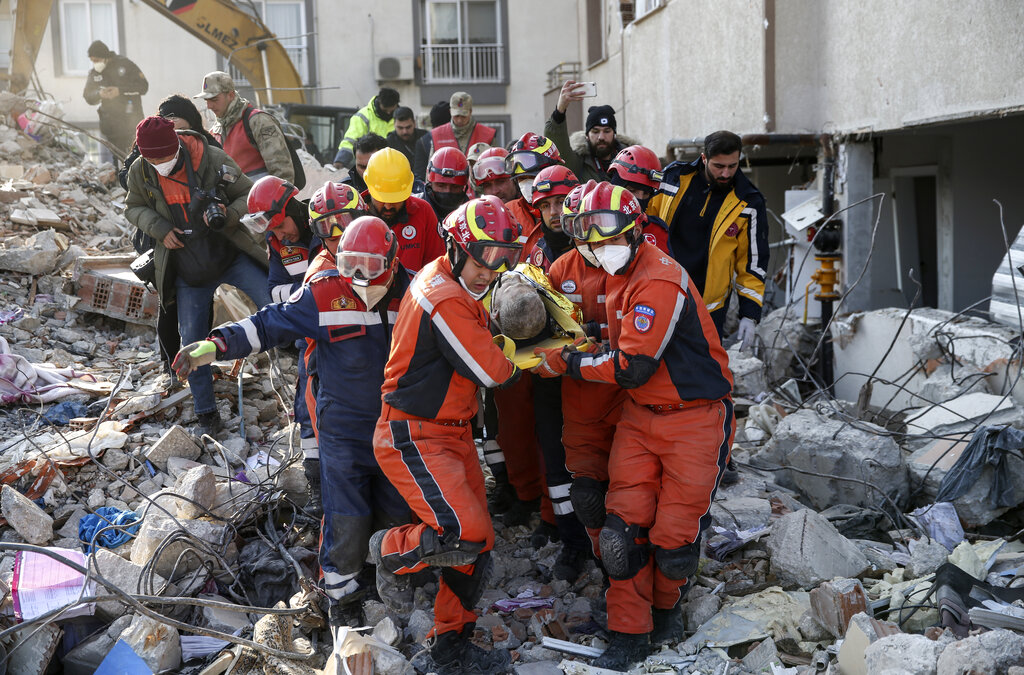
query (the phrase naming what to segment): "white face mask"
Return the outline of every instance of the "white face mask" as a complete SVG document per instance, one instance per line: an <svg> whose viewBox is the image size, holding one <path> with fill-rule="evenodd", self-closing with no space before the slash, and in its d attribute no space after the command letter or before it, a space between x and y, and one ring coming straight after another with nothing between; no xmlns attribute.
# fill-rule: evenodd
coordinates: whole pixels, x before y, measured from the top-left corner
<svg viewBox="0 0 1024 675"><path fill-rule="evenodd" d="M600 263L588 244L585 244L581 246L577 246L577 251L583 256L586 261L595 267L601 267Z"/></svg>
<svg viewBox="0 0 1024 675"><path fill-rule="evenodd" d="M463 280L460 275L459 282L466 291L476 300L481 300L491 290L490 286L483 291L479 293L475 293L469 289L464 280Z"/></svg>
<svg viewBox="0 0 1024 675"><path fill-rule="evenodd" d="M625 271L624 269L629 263L632 252L630 246L624 245L606 245L593 251L601 267L610 274L614 275Z"/></svg>
<svg viewBox="0 0 1024 675"><path fill-rule="evenodd" d="M93 64L93 69L98 73L102 73L106 65L106 61L101 61Z"/></svg>
<svg viewBox="0 0 1024 675"><path fill-rule="evenodd" d="M533 178L527 178L522 180L518 181L520 192L527 202L532 204L533 184Z"/></svg>
<svg viewBox="0 0 1024 675"><path fill-rule="evenodd" d="M154 164L150 162L151 165L161 176L166 177L170 175L178 160L180 149L171 160L158 164Z"/></svg>
<svg viewBox="0 0 1024 675"><path fill-rule="evenodd" d="M363 300L368 309L373 309L387 294L389 290L389 286L385 285L377 285L367 286L353 285L353 289L358 296Z"/></svg>

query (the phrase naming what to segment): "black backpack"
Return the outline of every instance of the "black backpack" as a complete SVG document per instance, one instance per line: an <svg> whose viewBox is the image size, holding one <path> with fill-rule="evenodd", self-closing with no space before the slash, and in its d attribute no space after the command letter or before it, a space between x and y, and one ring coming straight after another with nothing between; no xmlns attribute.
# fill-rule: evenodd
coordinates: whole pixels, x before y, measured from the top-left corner
<svg viewBox="0 0 1024 675"><path fill-rule="evenodd" d="M296 152L297 148L301 147L301 140L284 134L287 146L289 150L295 176L292 182L295 187L301 190L306 184L306 177L300 160ZM249 119L254 114L258 112L264 112L249 105L244 109L241 119L245 133L250 143L255 147L257 147L254 136L252 132ZM270 115L276 124L277 120Z"/></svg>

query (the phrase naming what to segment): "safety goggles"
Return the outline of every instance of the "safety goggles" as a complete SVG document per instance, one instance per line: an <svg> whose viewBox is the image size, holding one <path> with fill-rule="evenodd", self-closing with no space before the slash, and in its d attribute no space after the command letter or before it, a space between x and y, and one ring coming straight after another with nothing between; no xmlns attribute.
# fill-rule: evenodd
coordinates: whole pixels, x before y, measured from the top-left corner
<svg viewBox="0 0 1024 675"><path fill-rule="evenodd" d="M505 271L513 269L519 262L523 246L519 243L506 243L490 241L475 241L468 244L467 249L469 253L477 263L493 271Z"/></svg>
<svg viewBox="0 0 1024 675"><path fill-rule="evenodd" d="M602 239L611 238L617 236L626 230L637 218L637 214L627 214L617 211L605 210L585 212L563 218L563 230L573 238L582 241L588 241L595 230Z"/></svg>
<svg viewBox="0 0 1024 675"><path fill-rule="evenodd" d="M241 224L254 234L260 234L264 233L269 229L274 218L280 214L270 211L263 211L265 212L250 213L243 216L240 220Z"/></svg>
<svg viewBox="0 0 1024 675"><path fill-rule="evenodd" d="M355 219L362 216L369 215L367 212L358 210L347 210L345 211L336 212L311 220L311 226L312 230L319 238L324 239L337 237L342 235L345 228Z"/></svg>
<svg viewBox="0 0 1024 675"><path fill-rule="evenodd" d="M505 157L489 157L478 161L473 165L473 178L478 184L487 181L510 176L510 172L506 167Z"/></svg>
<svg viewBox="0 0 1024 675"><path fill-rule="evenodd" d="M469 172L468 168L466 169L458 170L450 168L440 168L434 167L432 164L428 166L428 172L431 172L446 178L451 178L464 176L468 176Z"/></svg>
<svg viewBox="0 0 1024 675"><path fill-rule="evenodd" d="M519 151L508 155L505 159L505 164L506 172L510 174L515 174L535 172L554 163L549 157L530 151Z"/></svg>
<svg viewBox="0 0 1024 675"><path fill-rule="evenodd" d="M542 180L534 182L534 193L545 193L553 191L555 187L564 186L570 189L579 184L578 181L562 180L554 181L547 179L542 179Z"/></svg>
<svg viewBox="0 0 1024 675"><path fill-rule="evenodd" d="M359 252L339 251L337 255L337 267L341 276L353 279L358 275L363 279L370 281L378 278L387 272L390 266L388 258L382 255Z"/></svg>
<svg viewBox="0 0 1024 675"><path fill-rule="evenodd" d="M638 165L629 163L616 159L611 164L621 166L634 175L641 175L646 176L652 181L656 183L662 183L665 174L662 171L653 169L646 169Z"/></svg>

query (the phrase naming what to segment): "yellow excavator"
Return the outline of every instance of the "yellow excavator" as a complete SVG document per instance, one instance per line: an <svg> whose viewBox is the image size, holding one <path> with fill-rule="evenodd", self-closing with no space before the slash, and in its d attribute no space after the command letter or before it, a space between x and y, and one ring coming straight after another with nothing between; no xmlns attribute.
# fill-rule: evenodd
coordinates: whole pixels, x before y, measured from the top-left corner
<svg viewBox="0 0 1024 675"><path fill-rule="evenodd" d="M307 104L306 91L301 78L284 47L264 23L229 0L140 0L162 16L180 26L221 55L245 77L254 89L260 106L279 105L286 120L304 128L307 135L307 149L322 149L322 153L316 153L322 162L330 161L355 109ZM34 72L34 64L55 0L20 0L17 4L13 45L8 81L10 91L20 94L27 90Z"/></svg>

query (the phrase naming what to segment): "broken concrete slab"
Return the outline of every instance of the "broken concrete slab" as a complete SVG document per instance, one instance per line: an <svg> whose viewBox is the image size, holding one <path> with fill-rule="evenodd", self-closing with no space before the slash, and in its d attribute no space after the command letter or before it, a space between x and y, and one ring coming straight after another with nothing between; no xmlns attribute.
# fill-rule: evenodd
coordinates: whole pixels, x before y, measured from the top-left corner
<svg viewBox="0 0 1024 675"><path fill-rule="evenodd" d="M763 591L747 596L730 598L724 603L721 611L700 627L677 649L691 653L703 646L724 647L751 642L769 637L779 640L786 638L799 639L798 624L803 613L809 609L809 595L804 592L787 592L778 587L771 587Z"/></svg>
<svg viewBox="0 0 1024 675"><path fill-rule="evenodd" d="M186 548L198 554L184 556L181 562L177 564L174 581L198 567L202 560L212 560L213 556L196 545L192 539L199 539L215 551L223 553L231 535L230 530L226 524L199 520L180 520L180 527L174 520L159 517L153 511L144 520L132 547L130 560L137 565L144 565L151 560L166 539L182 529L188 531L189 537L176 537L175 541L163 547L161 555L155 566L155 572L167 577L175 570L175 561Z"/></svg>
<svg viewBox="0 0 1024 675"><path fill-rule="evenodd" d="M751 673L768 673L773 672L772 666L781 664L779 652L773 639L767 638L759 643L756 647L744 656L741 662L742 668Z"/></svg>
<svg viewBox="0 0 1024 675"><path fill-rule="evenodd" d="M238 631L248 628L252 624L247 613L216 607L203 606L202 611L203 619L207 628L229 634L234 634ZM221 595L201 594L197 598L220 601L227 603L232 602Z"/></svg>
<svg viewBox="0 0 1024 675"><path fill-rule="evenodd" d="M864 587L858 579L839 579L825 582L809 593L813 617L838 640L844 637L850 620L855 614L867 611L868 602Z"/></svg>
<svg viewBox="0 0 1024 675"><path fill-rule="evenodd" d="M216 491L216 480L213 470L208 465L201 465L188 470L177 480L175 491L182 498L177 500L177 514L179 518L188 519L198 518L208 512L215 505Z"/></svg>
<svg viewBox="0 0 1024 675"><path fill-rule="evenodd" d="M162 471L167 471L167 460L171 457L181 457L186 459L195 460L200 456L202 450L195 442L185 429L178 425L174 425L163 434L149 449L145 454L146 459L150 461L156 468Z"/></svg>
<svg viewBox="0 0 1024 675"><path fill-rule="evenodd" d="M0 248L0 269L34 275L48 274L54 270L62 253L69 245L69 240L63 235L51 229L38 233L28 238L23 246Z"/></svg>
<svg viewBox="0 0 1024 675"><path fill-rule="evenodd" d="M9 485L3 485L0 495L0 512L7 521L26 542L37 545L45 545L53 539L53 518L33 502Z"/></svg>
<svg viewBox="0 0 1024 675"><path fill-rule="evenodd" d="M807 509L783 515L773 526L767 542L767 547L770 554L772 570L784 585L812 588L823 582L839 577L849 578L858 576L869 567L869 562L857 546L841 535L829 521L811 510Z"/></svg>
<svg viewBox="0 0 1024 675"><path fill-rule="evenodd" d="M119 589L130 594L157 594L167 582L160 574L153 574L153 588L144 588L141 584L144 570L142 566L134 563L105 548L97 548L94 556L90 561L90 565L94 572L113 584ZM96 614L111 621L123 615L126 607L125 603L115 600L97 601ZM104 586L97 584L97 597L118 597Z"/></svg>
<svg viewBox="0 0 1024 675"><path fill-rule="evenodd" d="M979 392L971 392L935 405L930 405L909 411L906 418L907 434L926 436L928 442L936 435L943 436L972 431L980 424L993 425L1010 424L1024 420L1024 414L1011 397Z"/></svg>
<svg viewBox="0 0 1024 675"><path fill-rule="evenodd" d="M717 526L730 530L748 530L768 525L772 514L771 503L765 499L750 497L735 497L726 499L717 499L711 506L712 525Z"/></svg>
<svg viewBox="0 0 1024 675"><path fill-rule="evenodd" d="M852 616L846 635L838 654L838 668L840 675L869 675L865 658L865 652L870 645L884 637L901 633L899 626L894 623L871 618L865 612Z"/></svg>
<svg viewBox="0 0 1024 675"><path fill-rule="evenodd" d="M945 546L934 540L921 538L923 539L910 540L908 544L911 554L911 560L906 570L911 577L917 578L925 576L934 572L947 561L949 553Z"/></svg>
<svg viewBox="0 0 1024 675"><path fill-rule="evenodd" d="M708 593L698 597L693 597L693 591L684 603L683 611L684 617L684 625L694 631L712 618L720 611L722 604L722 598L718 594Z"/></svg>
<svg viewBox="0 0 1024 675"><path fill-rule="evenodd" d="M767 444L754 458L754 462L806 470L811 472L858 479L876 486L899 505L909 492L906 464L900 448L884 429L868 423L860 423L857 428L839 420L827 418L812 410L802 409L787 416L780 421ZM800 491L814 508L823 509L837 503L853 504L859 506L877 506L885 503L883 496L866 484L802 473L783 469L775 473L779 485Z"/></svg>
<svg viewBox="0 0 1024 675"><path fill-rule="evenodd" d="M733 397L739 397L754 398L769 389L766 379L764 362L749 352L742 352L738 344L728 349L729 368L734 378Z"/></svg>
<svg viewBox="0 0 1024 675"><path fill-rule="evenodd" d="M974 675L995 675L1006 672L1011 666L1024 666L1024 635L1007 629L1001 629L983 633L950 643L944 648L938 658L937 667L937 675L959 675L964 672Z"/></svg>
<svg viewBox="0 0 1024 675"><path fill-rule="evenodd" d="M178 631L174 627L163 624L149 617L137 615L129 626L119 637L138 654L154 672L163 672L169 669L177 669L181 664L181 647Z"/></svg>
<svg viewBox="0 0 1024 675"><path fill-rule="evenodd" d="M867 647L864 654L867 673L885 673L893 675L936 675L938 658L945 645L921 635L909 634L895 634L880 639Z"/></svg>
<svg viewBox="0 0 1024 675"><path fill-rule="evenodd" d="M801 323L801 318L793 308L782 307L763 317L756 330L761 350L759 354L766 367L768 384L773 385L793 376L803 376L804 368L800 364L801 359L807 363L816 343L812 328Z"/></svg>
<svg viewBox="0 0 1024 675"><path fill-rule="evenodd" d="M30 631L22 631L17 635L21 638L16 645L8 648L6 667L8 673L22 675L43 675L47 670L49 664L63 635L64 631L53 623L45 623Z"/></svg>

